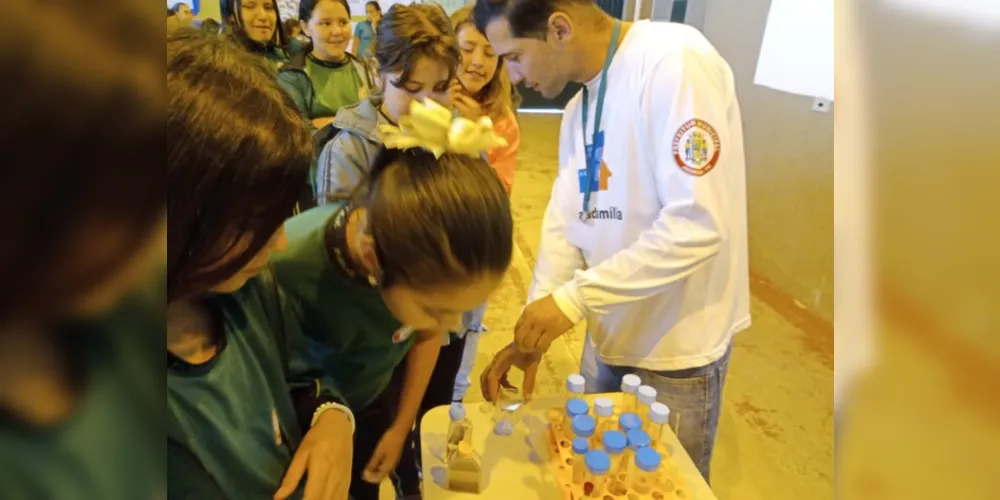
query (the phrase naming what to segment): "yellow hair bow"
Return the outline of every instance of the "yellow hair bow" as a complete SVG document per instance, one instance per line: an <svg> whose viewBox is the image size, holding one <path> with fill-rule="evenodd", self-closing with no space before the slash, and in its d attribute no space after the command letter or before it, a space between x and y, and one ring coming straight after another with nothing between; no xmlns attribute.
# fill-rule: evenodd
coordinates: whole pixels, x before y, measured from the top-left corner
<svg viewBox="0 0 1000 500"><path fill-rule="evenodd" d="M475 121L462 117L454 117L453 112L428 98L425 103L411 101L409 115L402 117L398 126L380 125L380 129L385 135L384 145L388 148L401 149L422 148L432 153L437 158L446 153L462 154L472 156L477 156L490 149L507 145L507 141L495 134L492 121L488 117L484 116Z"/></svg>

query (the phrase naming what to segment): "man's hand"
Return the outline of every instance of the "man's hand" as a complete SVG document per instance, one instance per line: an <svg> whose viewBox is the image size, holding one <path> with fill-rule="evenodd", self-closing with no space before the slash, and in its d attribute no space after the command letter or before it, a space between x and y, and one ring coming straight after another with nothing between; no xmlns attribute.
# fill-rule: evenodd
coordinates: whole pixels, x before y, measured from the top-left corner
<svg viewBox="0 0 1000 500"><path fill-rule="evenodd" d="M559 308L551 294L527 305L523 311L515 327L515 341L519 350L526 352L534 352L545 353L555 339L571 329L574 325Z"/></svg>
<svg viewBox="0 0 1000 500"><path fill-rule="evenodd" d="M393 470L399 462L402 450L409 436L409 429L394 426L384 433L376 447L374 452L363 472L362 478L367 482L373 484L378 484Z"/></svg>
<svg viewBox="0 0 1000 500"><path fill-rule="evenodd" d="M518 350L515 344L511 344L496 354L494 358L481 374L481 390L486 401L495 402L501 386L508 388L514 388L508 380L508 373L512 367L516 367L524 371L523 394L526 401L530 400L533 393L538 367L541 357L541 353L535 352L523 352Z"/></svg>
<svg viewBox="0 0 1000 500"><path fill-rule="evenodd" d="M353 449L353 438L350 420L343 412L335 409L324 411L317 421L307 433L295 454L279 489L273 497L277 500L283 500L294 493L304 474L308 471L303 500L347 500L350 485Z"/></svg>

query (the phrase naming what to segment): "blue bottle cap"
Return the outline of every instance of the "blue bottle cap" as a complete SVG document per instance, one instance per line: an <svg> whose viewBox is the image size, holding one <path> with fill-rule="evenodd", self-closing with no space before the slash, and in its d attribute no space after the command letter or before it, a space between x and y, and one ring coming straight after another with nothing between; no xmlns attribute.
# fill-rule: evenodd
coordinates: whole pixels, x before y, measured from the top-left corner
<svg viewBox="0 0 1000 500"><path fill-rule="evenodd" d="M573 398L567 401L565 410L567 415L571 418L581 415L587 414L589 410L589 406L584 400L577 398Z"/></svg>
<svg viewBox="0 0 1000 500"><path fill-rule="evenodd" d="M589 443L587 439L582 437L579 437L572 440L572 450L575 455L582 455L588 453L589 449Z"/></svg>
<svg viewBox="0 0 1000 500"><path fill-rule="evenodd" d="M619 419L619 423L621 431L627 434L630 430L641 428L642 422L640 418L635 413L627 412L621 415Z"/></svg>
<svg viewBox="0 0 1000 500"><path fill-rule="evenodd" d="M611 462L609 455L605 452L601 450L594 450L587 453L585 457L585 463L589 472L595 475L604 475L609 471Z"/></svg>
<svg viewBox="0 0 1000 500"><path fill-rule="evenodd" d="M633 429L627 433L627 439L629 448L633 450L637 450L641 448L645 448L651 446L651 438L648 433L640 429Z"/></svg>
<svg viewBox="0 0 1000 500"><path fill-rule="evenodd" d="M627 439L625 434L621 432L612 430L604 433L603 438L603 444L605 449L609 454L616 455L621 454L625 449L627 445Z"/></svg>
<svg viewBox="0 0 1000 500"><path fill-rule="evenodd" d="M661 465L661 457L658 452L651 448L643 448L636 451L635 458L635 465L640 469L646 472L653 472Z"/></svg>
<svg viewBox="0 0 1000 500"><path fill-rule="evenodd" d="M592 416L586 415L578 415L572 419L572 432L577 436L587 438L593 436L596 426L596 421Z"/></svg>

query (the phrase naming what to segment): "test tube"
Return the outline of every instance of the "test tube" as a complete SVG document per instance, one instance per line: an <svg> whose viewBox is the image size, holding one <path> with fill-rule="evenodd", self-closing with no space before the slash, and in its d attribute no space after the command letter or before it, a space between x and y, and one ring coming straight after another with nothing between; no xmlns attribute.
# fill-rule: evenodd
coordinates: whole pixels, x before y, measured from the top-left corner
<svg viewBox="0 0 1000 500"><path fill-rule="evenodd" d="M614 405L612 400L608 398L597 398L594 403L594 415L597 422L596 433L601 434L610 429L611 421L614 414Z"/></svg>
<svg viewBox="0 0 1000 500"><path fill-rule="evenodd" d="M572 421L576 416L589 414L589 406L583 399L575 398L571 398L566 402L564 415L563 428L566 429L570 429L572 425Z"/></svg>
<svg viewBox="0 0 1000 500"><path fill-rule="evenodd" d="M638 429L634 429L626 435L628 446L623 456L619 473L627 472L631 466L634 459L635 454L639 449L646 448L651 446L651 440L649 434L642 430Z"/></svg>
<svg viewBox="0 0 1000 500"><path fill-rule="evenodd" d="M649 419L649 406L656 402L657 390L649 385L643 385L638 389L637 394L638 409L635 412L645 421Z"/></svg>
<svg viewBox="0 0 1000 500"><path fill-rule="evenodd" d="M650 405L649 412L649 417L645 424L644 429L651 439L654 446L662 441L663 428L668 423L670 411L668 407L662 403L657 402Z"/></svg>
<svg viewBox="0 0 1000 500"><path fill-rule="evenodd" d="M582 487L586 481L587 469L585 458L589 451L589 443L587 438L577 438L572 441L573 464L572 473L572 483Z"/></svg>
<svg viewBox="0 0 1000 500"><path fill-rule="evenodd" d="M579 374L572 374L567 377L566 386L569 394L568 398L582 398L585 391L585 380L583 376Z"/></svg>
<svg viewBox="0 0 1000 500"><path fill-rule="evenodd" d="M630 475L632 490L641 495L647 495L651 493L657 481L662 458L659 453L650 448L642 448L635 453L634 466Z"/></svg>
<svg viewBox="0 0 1000 500"><path fill-rule="evenodd" d="M596 424L595 419L589 415L579 415L573 418L571 426L574 438L586 438L589 443L594 434Z"/></svg>
<svg viewBox="0 0 1000 500"><path fill-rule="evenodd" d="M612 430L604 433L602 441L605 452L609 455L611 463L609 471L609 477L616 478L619 471L623 454L627 448L627 440L626 435L621 432Z"/></svg>
<svg viewBox="0 0 1000 500"><path fill-rule="evenodd" d="M636 375L632 374L628 374L622 377L621 389L623 396L622 412L636 412L636 396L638 389L641 385L641 379Z"/></svg>
<svg viewBox="0 0 1000 500"><path fill-rule="evenodd" d="M586 455L585 460L589 476L594 487L588 496L590 498L603 498L606 491L608 477L607 476L610 466L610 459L607 453L601 450L591 450Z"/></svg>
<svg viewBox="0 0 1000 500"><path fill-rule="evenodd" d="M625 412L619 418L619 430L627 435L629 431L642 427L642 420L635 413Z"/></svg>

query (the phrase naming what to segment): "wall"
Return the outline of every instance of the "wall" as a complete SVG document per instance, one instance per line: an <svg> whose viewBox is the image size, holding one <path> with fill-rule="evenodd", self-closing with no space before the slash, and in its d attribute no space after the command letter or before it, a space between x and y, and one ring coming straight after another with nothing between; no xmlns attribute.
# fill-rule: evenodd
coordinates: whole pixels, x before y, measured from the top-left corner
<svg viewBox="0 0 1000 500"><path fill-rule="evenodd" d="M220 5L218 0L201 0L199 13L195 18L201 20L212 18L211 19L222 22L219 5Z"/></svg>
<svg viewBox="0 0 1000 500"><path fill-rule="evenodd" d="M736 76L737 90L742 110L747 161L750 265L753 272L767 279L825 318L833 319L833 113L822 114L811 111L812 99L771 90L752 83L771 0L707 0L704 10L704 32L731 65Z"/></svg>

